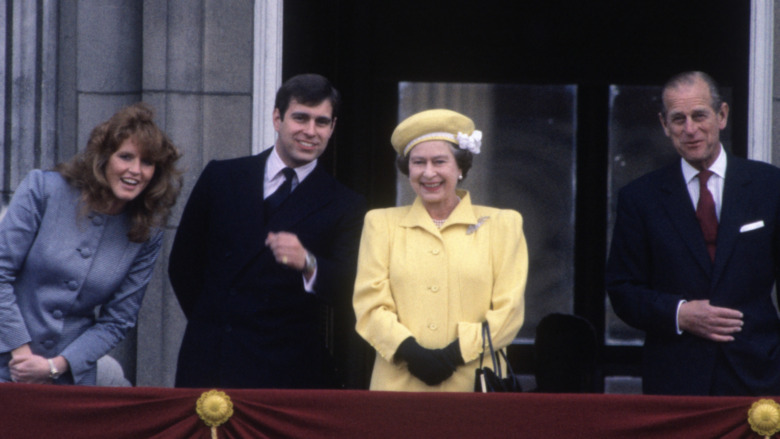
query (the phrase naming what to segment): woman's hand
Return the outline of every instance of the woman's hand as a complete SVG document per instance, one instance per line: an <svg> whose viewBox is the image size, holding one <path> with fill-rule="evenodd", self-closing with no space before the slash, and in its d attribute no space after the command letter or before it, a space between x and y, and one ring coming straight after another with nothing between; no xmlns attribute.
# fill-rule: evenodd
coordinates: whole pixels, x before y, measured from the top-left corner
<svg viewBox="0 0 780 439"><path fill-rule="evenodd" d="M458 364L462 364L457 345L457 340L444 349L427 349L418 344L413 337L408 337L399 347L397 351L396 356L400 359L407 362L408 368L411 374L430 386L437 385L449 378L454 372Z"/></svg>
<svg viewBox="0 0 780 439"><path fill-rule="evenodd" d="M22 353L18 354L12 354L12 359L9 364L12 381L20 383L34 383L41 384L50 383L50 367L47 359L41 356L35 355L31 353Z"/></svg>
<svg viewBox="0 0 780 439"><path fill-rule="evenodd" d="M25 344L11 351L12 358L16 358L17 356L24 355L32 355L32 352L30 347L29 344Z"/></svg>

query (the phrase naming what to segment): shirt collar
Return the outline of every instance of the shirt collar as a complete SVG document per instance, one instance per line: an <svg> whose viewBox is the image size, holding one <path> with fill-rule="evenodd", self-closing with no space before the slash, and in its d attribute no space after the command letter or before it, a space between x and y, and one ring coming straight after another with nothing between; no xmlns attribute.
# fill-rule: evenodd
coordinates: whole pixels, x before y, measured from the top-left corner
<svg viewBox="0 0 780 439"><path fill-rule="evenodd" d="M708 169L723 179L725 179L727 160L727 155L721 143L720 152L716 160ZM682 172L686 183L690 183L695 178L696 178L700 171L683 159L681 159Z"/></svg>
<svg viewBox="0 0 780 439"><path fill-rule="evenodd" d="M264 178L266 182L270 181L276 177L287 165L282 160L277 151L275 146L272 147L272 151L267 160L265 174ZM293 169L296 173L298 183L302 182L316 167L317 163L316 159L311 162Z"/></svg>

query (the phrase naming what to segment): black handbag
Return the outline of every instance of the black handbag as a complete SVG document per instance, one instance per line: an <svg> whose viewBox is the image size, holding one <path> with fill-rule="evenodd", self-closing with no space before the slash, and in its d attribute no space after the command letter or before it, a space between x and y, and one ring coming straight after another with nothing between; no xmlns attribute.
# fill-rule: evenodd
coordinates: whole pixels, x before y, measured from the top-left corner
<svg viewBox="0 0 780 439"><path fill-rule="evenodd" d="M483 351L480 357L480 365L475 371L475 378L474 391L483 393L494 392L522 392L522 388L513 371L503 350L495 351L493 347L489 326L486 320L482 325ZM483 366L483 362L486 352L486 345L489 350L493 365L493 369ZM503 376L501 370L501 358L502 356L507 366L507 377Z"/></svg>

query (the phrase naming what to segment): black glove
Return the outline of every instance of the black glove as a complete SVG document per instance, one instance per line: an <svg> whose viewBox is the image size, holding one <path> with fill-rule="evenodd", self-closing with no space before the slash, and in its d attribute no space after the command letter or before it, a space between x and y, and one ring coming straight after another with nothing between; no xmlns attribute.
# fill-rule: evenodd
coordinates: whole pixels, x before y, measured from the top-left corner
<svg viewBox="0 0 780 439"><path fill-rule="evenodd" d="M463 360L459 344L459 339L456 339L443 349L438 350L441 354L443 361L452 366L453 370L458 366L465 364Z"/></svg>
<svg viewBox="0 0 780 439"><path fill-rule="evenodd" d="M396 353L397 358L407 362L410 373L428 385L432 386L439 384L450 377L455 370L458 364L462 364L462 359L460 353L460 349L457 340L443 349L426 349L419 345L413 337L409 337L401 343Z"/></svg>

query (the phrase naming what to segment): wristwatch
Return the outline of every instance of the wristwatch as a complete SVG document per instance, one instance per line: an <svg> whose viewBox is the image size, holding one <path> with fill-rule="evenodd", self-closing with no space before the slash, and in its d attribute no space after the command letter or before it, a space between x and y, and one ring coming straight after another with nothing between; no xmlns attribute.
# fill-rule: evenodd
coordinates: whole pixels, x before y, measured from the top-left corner
<svg viewBox="0 0 780 439"><path fill-rule="evenodd" d="M48 361L50 368L50 373L49 377L53 380L56 380L61 374L55 365L52 359L48 359L47 361Z"/></svg>
<svg viewBox="0 0 780 439"><path fill-rule="evenodd" d="M304 270L303 270L305 274L310 275L314 273L317 267L317 261L314 255L307 251L306 254Z"/></svg>

